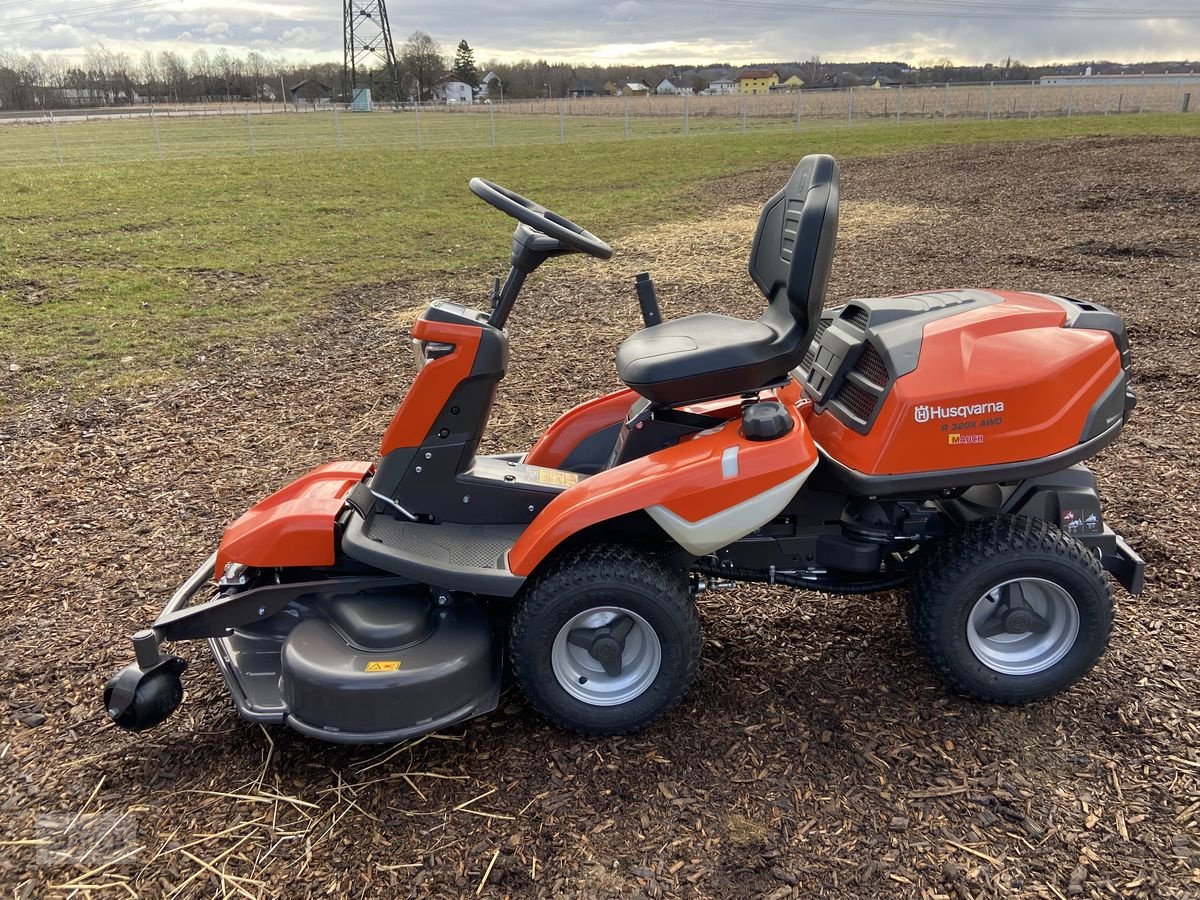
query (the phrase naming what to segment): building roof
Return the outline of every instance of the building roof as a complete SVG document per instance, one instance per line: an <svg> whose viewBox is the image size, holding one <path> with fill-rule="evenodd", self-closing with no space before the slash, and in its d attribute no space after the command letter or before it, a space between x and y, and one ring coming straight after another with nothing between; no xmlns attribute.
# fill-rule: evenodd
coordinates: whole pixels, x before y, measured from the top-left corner
<svg viewBox="0 0 1200 900"><path fill-rule="evenodd" d="M739 75L739 80L756 79L767 79L773 76L778 78L778 74L777 70L771 69L748 69L742 71Z"/></svg>
<svg viewBox="0 0 1200 900"><path fill-rule="evenodd" d="M649 86L643 81L638 81L634 82L627 82L623 84L623 88L636 92L649 90Z"/></svg>
<svg viewBox="0 0 1200 900"><path fill-rule="evenodd" d="M590 91L593 92L596 90L595 85L591 82L583 80L578 80L569 84L568 91L577 93Z"/></svg>
<svg viewBox="0 0 1200 900"><path fill-rule="evenodd" d="M735 84L736 82L732 79L726 77L714 80L709 84Z"/></svg>
<svg viewBox="0 0 1200 900"><path fill-rule="evenodd" d="M289 91L293 92L304 87L315 79L308 78L301 81L290 87ZM316 82L320 88L327 91L331 91L332 90L330 86L322 82Z"/></svg>

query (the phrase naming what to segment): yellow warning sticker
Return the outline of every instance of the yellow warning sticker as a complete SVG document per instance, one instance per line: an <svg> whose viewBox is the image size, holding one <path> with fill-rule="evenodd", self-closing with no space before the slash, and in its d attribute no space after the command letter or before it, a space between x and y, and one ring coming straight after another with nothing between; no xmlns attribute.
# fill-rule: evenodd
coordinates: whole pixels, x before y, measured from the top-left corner
<svg viewBox="0 0 1200 900"><path fill-rule="evenodd" d="M391 661L373 661L367 663L365 672L393 672L399 670L401 663L399 660L393 660Z"/></svg>
<svg viewBox="0 0 1200 900"><path fill-rule="evenodd" d="M560 470L539 467L537 470L539 483L544 484L565 487L570 487L578 483L581 476L577 473Z"/></svg>

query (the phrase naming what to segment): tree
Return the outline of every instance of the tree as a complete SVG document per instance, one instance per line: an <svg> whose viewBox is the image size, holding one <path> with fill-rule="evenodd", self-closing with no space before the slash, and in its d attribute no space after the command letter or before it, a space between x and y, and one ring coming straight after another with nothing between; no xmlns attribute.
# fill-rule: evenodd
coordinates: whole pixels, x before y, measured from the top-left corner
<svg viewBox="0 0 1200 900"><path fill-rule="evenodd" d="M453 65L453 70L459 79L474 88L478 86L478 74L474 59L474 52L469 46L465 39L459 42L457 48Z"/></svg>
<svg viewBox="0 0 1200 900"><path fill-rule="evenodd" d="M403 76L411 85L419 100L432 95L432 89L436 81L445 71L445 61L441 53L441 46L427 33L417 30L412 33L403 45L400 63Z"/></svg>

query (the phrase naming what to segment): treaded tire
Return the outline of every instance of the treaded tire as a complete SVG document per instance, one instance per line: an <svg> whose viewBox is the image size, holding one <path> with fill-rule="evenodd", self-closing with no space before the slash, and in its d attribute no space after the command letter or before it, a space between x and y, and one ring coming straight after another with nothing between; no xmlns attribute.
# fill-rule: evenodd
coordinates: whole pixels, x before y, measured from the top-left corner
<svg viewBox="0 0 1200 900"><path fill-rule="evenodd" d="M984 701L1012 705L1028 703L1058 693L1080 680L1096 663L1106 650L1113 623L1113 596L1096 557L1078 541L1044 521L1025 517L1001 516L971 522L930 549L929 555L915 576L908 606L908 616L913 638L929 664L953 691ZM1007 675L983 663L971 648L967 635L968 619L976 602L994 587L1015 578L1035 578L1051 582L1068 593L1078 609L1078 634L1064 656L1042 671L1033 674Z"/></svg>
<svg viewBox="0 0 1200 900"><path fill-rule="evenodd" d="M527 584L520 595L509 633L511 668L531 707L560 727L587 735L611 735L636 731L678 706L694 679L700 656L700 624L685 579L663 564L630 547L614 544L590 544L562 554ZM661 647L661 662L656 676L641 694L617 706L592 705L568 694L559 682L552 665L552 648L559 631L573 618L588 609L615 605L633 611L652 627Z"/></svg>

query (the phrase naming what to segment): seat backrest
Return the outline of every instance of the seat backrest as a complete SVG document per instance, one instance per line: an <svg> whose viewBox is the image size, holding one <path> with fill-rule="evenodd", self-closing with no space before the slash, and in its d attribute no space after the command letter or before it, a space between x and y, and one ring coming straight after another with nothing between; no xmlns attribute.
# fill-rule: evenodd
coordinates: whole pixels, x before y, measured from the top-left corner
<svg viewBox="0 0 1200 900"><path fill-rule="evenodd" d="M795 331L802 335L800 353L807 349L823 305L836 242L839 211L839 169L833 157L825 154L811 154L801 160L785 187L766 203L759 220L750 255L749 273L770 302L768 317L780 325L791 317Z"/></svg>

